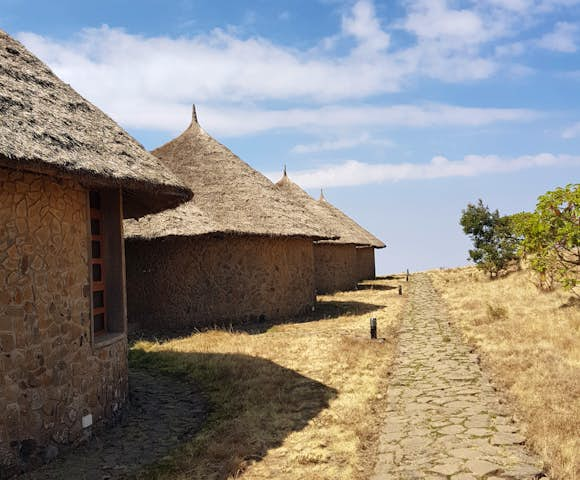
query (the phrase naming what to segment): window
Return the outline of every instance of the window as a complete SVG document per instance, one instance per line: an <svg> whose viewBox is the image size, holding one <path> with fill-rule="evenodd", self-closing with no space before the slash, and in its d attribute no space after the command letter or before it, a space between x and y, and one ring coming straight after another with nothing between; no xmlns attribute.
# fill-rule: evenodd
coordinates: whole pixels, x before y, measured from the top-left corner
<svg viewBox="0 0 580 480"><path fill-rule="evenodd" d="M91 281L92 303L93 331L95 336L104 334L107 330L107 319L105 303L105 299L106 291L104 274L104 242L103 221L103 215L101 197L101 193L96 191L89 192L90 216L91 244L91 270L92 274Z"/></svg>
<svg viewBox="0 0 580 480"><path fill-rule="evenodd" d="M90 191L88 196L90 213L88 226L90 237L89 251L90 261L89 269L91 283L90 296L93 345L104 345L108 342L124 335L126 331L126 321L124 255L122 227L122 195L120 189L102 189L97 191Z"/></svg>

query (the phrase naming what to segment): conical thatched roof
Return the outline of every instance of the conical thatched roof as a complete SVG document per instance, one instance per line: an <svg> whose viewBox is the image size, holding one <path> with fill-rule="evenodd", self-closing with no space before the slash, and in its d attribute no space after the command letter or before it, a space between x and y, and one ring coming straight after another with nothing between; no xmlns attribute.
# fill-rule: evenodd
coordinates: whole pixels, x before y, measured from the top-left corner
<svg viewBox="0 0 580 480"><path fill-rule="evenodd" d="M286 167L282 177L276 184L277 188L285 194L288 199L300 204L303 209L308 210L317 218L320 224L339 238L331 242L341 244L351 244L363 246L369 246L368 237L362 234L360 227L355 226L354 222L348 223L338 219L329 208L314 199L298 185L291 181L286 172Z"/></svg>
<svg viewBox="0 0 580 480"><path fill-rule="evenodd" d="M125 221L126 237L147 239L171 236L194 236L210 234L225 234L271 236L290 236L309 237L315 239L336 238L319 225L307 209L294 202L289 202L270 180L252 168L202 129L198 123L194 105L192 123L180 136L152 152L194 191L194 198L187 204L170 211L144 217L137 221Z"/></svg>
<svg viewBox="0 0 580 480"><path fill-rule="evenodd" d="M367 244L366 245L379 249L387 246L379 239L362 227L346 214L328 202L321 191L321 195L318 201L319 205L323 206L335 219L336 223L341 224L345 228L357 233L357 238L360 239L359 245Z"/></svg>
<svg viewBox="0 0 580 480"><path fill-rule="evenodd" d="M106 115L62 81L42 62L18 42L0 29L0 167L16 168L54 175L81 177L86 186L121 186L125 194L125 209L128 216L157 211L175 206L191 197L191 192L151 154Z"/></svg>

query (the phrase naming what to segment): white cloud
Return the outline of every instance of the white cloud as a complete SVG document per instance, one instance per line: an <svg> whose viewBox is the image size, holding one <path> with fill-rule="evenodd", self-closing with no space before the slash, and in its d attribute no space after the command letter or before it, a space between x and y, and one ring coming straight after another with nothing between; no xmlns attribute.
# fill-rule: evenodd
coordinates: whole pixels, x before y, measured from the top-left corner
<svg viewBox="0 0 580 480"><path fill-rule="evenodd" d="M580 137L580 122L571 125L565 129L563 131L561 135L563 139L571 139L575 138Z"/></svg>
<svg viewBox="0 0 580 480"><path fill-rule="evenodd" d="M575 166L580 167L580 156L558 155L543 153L544 154L522 156L513 158L504 158L493 155L488 156L470 155L465 157L461 160L452 161L442 156L434 157L429 163L421 164L410 163L388 164L370 164L352 160L341 164L329 165L315 169L292 172L292 179L304 188L321 188L372 184L390 181L431 179L453 177L469 177L487 174L516 172L521 170L533 168L561 166ZM269 178L276 178L280 174L270 173Z"/></svg>
<svg viewBox="0 0 580 480"><path fill-rule="evenodd" d="M200 117L204 126L212 133L229 136L251 134L276 129L297 129L316 133L367 127L401 127L414 128L437 127L474 127L487 125L499 122L531 121L540 115L532 110L514 109L473 108L441 104L415 105L406 105L382 106L356 106L350 107L336 106L308 109L266 110L223 107L215 108L209 106L202 108ZM146 117L156 124L160 121L153 115ZM145 116L138 116L135 121L144 120ZM179 127L174 123L176 130L183 128L183 122ZM189 118L188 114L182 114L181 118Z"/></svg>
<svg viewBox="0 0 580 480"><path fill-rule="evenodd" d="M189 116L190 104L194 102L203 106L202 121L213 134L240 135L281 128L305 128L322 130L338 126L399 126L480 125L500 121L529 120L533 112L509 109L469 109L444 105L376 107L358 106L321 107L321 105L352 103L356 105L373 97L402 90L408 84L424 77L455 83L483 80L501 71L512 76L532 73L525 65L514 65L509 57L523 53L523 44L512 38L509 27L518 21L522 4L531 1L537 10L539 0L511 0L501 8L499 0L472 3L470 8L453 8L454 3L443 0L407 0L407 14L387 25L382 24L371 0L357 0L344 14L336 32L310 49L289 48L261 37L247 37L235 29L216 29L205 34L172 38L164 36L146 37L107 27L85 29L69 42L22 32L18 37L54 69L57 74L126 127L179 131ZM268 110L269 102L285 105L310 104L307 109ZM392 33L401 29L411 34L412 40L403 44L392 41ZM510 40L502 47L495 44L505 37ZM554 3L572 2L577 0L550 0ZM344 51L345 41L350 47Z"/></svg>
<svg viewBox="0 0 580 480"><path fill-rule="evenodd" d="M344 33L357 39L359 44L357 53L364 54L370 54L379 52L387 49L390 42L390 36L382 30L374 8L374 4L369 0L359 0L354 5L350 13L342 17L342 29Z"/></svg>
<svg viewBox="0 0 580 480"><path fill-rule="evenodd" d="M401 90L407 82L418 76L425 76L449 82L460 82L487 78L498 70L494 60L480 55L478 49L465 45L465 41L452 42L448 45L421 41L428 34L427 25L417 26L417 43L390 50L390 34L382 27L371 0L358 0L343 17L341 26L335 35L321 41L320 47L300 50L283 46L262 37L245 37L234 29L217 29L205 34L172 38L163 36L145 37L105 26L85 29L69 41L57 40L30 33L19 33L18 38L51 66L56 73L96 104L113 114L123 105L125 115L135 116L149 105L178 105L192 102L222 104L275 101L308 101L320 104L364 98ZM462 11L445 13L443 17L450 15L440 28L449 35L463 24L462 32L469 36L476 30L475 36L482 37L486 31L472 13ZM349 51L336 53L337 42L348 38L355 41Z"/></svg>
<svg viewBox="0 0 580 480"><path fill-rule="evenodd" d="M558 22L555 27L553 32L546 34L539 39L537 43L539 47L549 50L565 53L576 53L579 28L574 24L566 22Z"/></svg>
<svg viewBox="0 0 580 480"><path fill-rule="evenodd" d="M391 147L393 146L393 142L387 139L380 139L372 138L367 132L357 137L343 138L328 140L307 144L299 144L294 146L291 150L293 153L302 154L307 154L328 151L338 151L366 145L370 146Z"/></svg>
<svg viewBox="0 0 580 480"><path fill-rule="evenodd" d="M330 58L276 45L261 37L243 39L223 30L215 30L206 35L176 38L161 37L147 38L104 26L100 28L83 30L78 38L70 42L61 42L29 33L20 34L19 38L54 69L58 74L92 99L123 98L135 96L206 101L259 101L275 99L304 99L320 102L359 98L398 90L404 78L412 73L413 66L404 59L385 55L373 60L351 55Z"/></svg>
<svg viewBox="0 0 580 480"><path fill-rule="evenodd" d="M404 28L418 37L423 39L434 40L459 40L470 43L478 43L488 38L489 32L485 27L481 18L475 11L464 9L459 10L448 8L446 0L417 0L412 5L411 12L404 22ZM463 45L455 43L456 48Z"/></svg>

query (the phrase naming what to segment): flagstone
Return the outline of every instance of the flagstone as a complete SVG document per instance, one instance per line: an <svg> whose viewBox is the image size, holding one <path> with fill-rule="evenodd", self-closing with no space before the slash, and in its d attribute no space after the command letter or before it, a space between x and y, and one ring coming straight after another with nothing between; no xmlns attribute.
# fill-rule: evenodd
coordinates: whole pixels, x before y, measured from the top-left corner
<svg viewBox="0 0 580 480"><path fill-rule="evenodd" d="M491 480L495 478L522 480L537 477L541 472L541 463L537 457L529 454L522 445L525 439L512 419L508 404L502 404L498 395L479 365L478 355L473 353L471 347L464 345L458 333L450 324L447 312L426 274L413 275L408 290L408 302L404 310L399 335L399 352L395 363L387 392L388 407L384 430L379 439L379 455L373 480L403 479Z"/></svg>

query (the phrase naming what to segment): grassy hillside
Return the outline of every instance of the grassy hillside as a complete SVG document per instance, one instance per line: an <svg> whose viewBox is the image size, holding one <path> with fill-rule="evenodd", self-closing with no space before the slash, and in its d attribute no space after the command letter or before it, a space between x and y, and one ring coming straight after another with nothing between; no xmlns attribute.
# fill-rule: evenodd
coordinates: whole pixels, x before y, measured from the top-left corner
<svg viewBox="0 0 580 480"><path fill-rule="evenodd" d="M473 267L429 272L437 289L445 299L454 322L468 341L480 352L484 366L513 404L527 428L527 435L533 447L545 460L555 478L573 480L580 478L580 306L570 298L570 294L562 291L542 293L533 286L527 272L521 271L497 280L490 280Z"/></svg>

